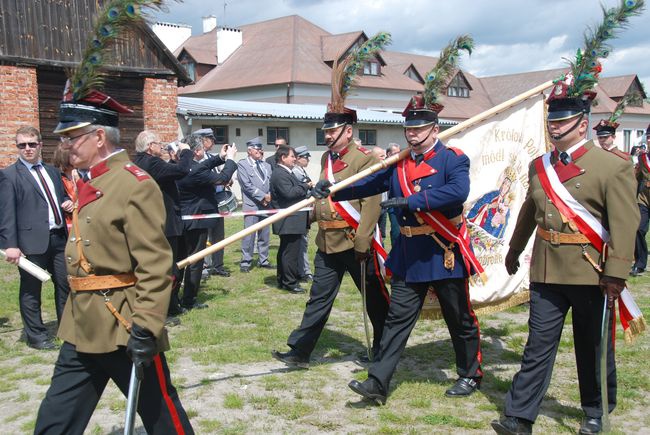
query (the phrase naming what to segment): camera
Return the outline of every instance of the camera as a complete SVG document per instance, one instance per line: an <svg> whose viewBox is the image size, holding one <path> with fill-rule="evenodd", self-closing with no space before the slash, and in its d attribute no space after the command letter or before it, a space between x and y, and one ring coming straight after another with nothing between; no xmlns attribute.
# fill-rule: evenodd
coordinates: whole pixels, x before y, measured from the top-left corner
<svg viewBox="0 0 650 435"><path fill-rule="evenodd" d="M178 145L176 141L169 143L167 146L167 151L171 153L172 152L176 153L178 150Z"/></svg>

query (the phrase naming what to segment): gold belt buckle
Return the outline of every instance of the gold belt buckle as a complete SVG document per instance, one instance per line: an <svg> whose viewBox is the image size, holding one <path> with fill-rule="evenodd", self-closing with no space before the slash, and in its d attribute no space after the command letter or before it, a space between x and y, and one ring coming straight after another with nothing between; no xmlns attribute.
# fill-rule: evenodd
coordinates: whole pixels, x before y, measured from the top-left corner
<svg viewBox="0 0 650 435"><path fill-rule="evenodd" d="M549 231L550 235L550 243L553 245L558 245L562 244L560 242L561 233L552 230Z"/></svg>
<svg viewBox="0 0 650 435"><path fill-rule="evenodd" d="M405 226L401 228L405 229L404 230L403 234L407 237L412 237L412 233L411 228L410 226Z"/></svg>

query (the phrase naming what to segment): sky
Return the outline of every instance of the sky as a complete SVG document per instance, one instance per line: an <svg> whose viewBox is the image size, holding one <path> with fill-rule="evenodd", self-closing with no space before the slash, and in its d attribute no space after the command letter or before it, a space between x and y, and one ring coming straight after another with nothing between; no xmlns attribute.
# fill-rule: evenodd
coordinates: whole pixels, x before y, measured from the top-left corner
<svg viewBox="0 0 650 435"><path fill-rule="evenodd" d="M471 57L463 56L461 62L462 68L480 77L565 67L568 58L573 59L577 49L583 46L583 34L589 26L594 27L603 19L599 0L339 0L184 0L181 4L168 0L168 13L159 13L154 17L159 21L190 24L194 35L202 33L202 16L215 15L219 26L235 27L290 15L298 15L333 34L362 30L370 37L381 30L393 34L390 50L436 56L446 44L460 34L468 33L473 36L476 47ZM650 3L642 15L630 18L629 27L618 32L618 37L610 41L613 51L602 63L604 76L637 74L650 94ZM616 6L620 0L602 0L607 8Z"/></svg>

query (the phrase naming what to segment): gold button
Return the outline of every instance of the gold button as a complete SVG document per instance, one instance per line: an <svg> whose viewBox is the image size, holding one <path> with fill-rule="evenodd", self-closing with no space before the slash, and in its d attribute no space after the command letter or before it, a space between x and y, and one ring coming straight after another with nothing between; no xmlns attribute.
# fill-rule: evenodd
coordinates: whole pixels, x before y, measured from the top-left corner
<svg viewBox="0 0 650 435"><path fill-rule="evenodd" d="M90 246L90 240L84 240L84 242L83 242L85 246Z"/></svg>
<svg viewBox="0 0 650 435"><path fill-rule="evenodd" d="M90 223L91 222L91 218L92 217L88 216L86 218L86 223Z"/></svg>
<svg viewBox="0 0 650 435"><path fill-rule="evenodd" d="M553 216L553 214L552 213L548 213L547 216L548 218L552 218Z"/></svg>

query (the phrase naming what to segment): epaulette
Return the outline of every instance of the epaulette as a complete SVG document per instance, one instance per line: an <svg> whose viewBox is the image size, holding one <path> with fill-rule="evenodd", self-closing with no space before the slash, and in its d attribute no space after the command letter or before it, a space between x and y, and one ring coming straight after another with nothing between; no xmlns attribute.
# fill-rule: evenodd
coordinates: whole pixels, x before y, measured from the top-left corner
<svg viewBox="0 0 650 435"><path fill-rule="evenodd" d="M359 145L358 147L357 145L357 149L366 155L368 155L372 152L363 146Z"/></svg>
<svg viewBox="0 0 650 435"><path fill-rule="evenodd" d="M614 149L608 150L608 151L622 159L627 161L631 160L631 156L628 154L622 151L617 148L612 148Z"/></svg>
<svg viewBox="0 0 650 435"><path fill-rule="evenodd" d="M150 178L149 174L145 171L132 163L127 163L124 167L124 169L128 171L130 173L135 176L138 181L142 181Z"/></svg>
<svg viewBox="0 0 650 435"><path fill-rule="evenodd" d="M454 152L457 156L461 156L464 155L464 152L458 148L454 147L447 146L448 149Z"/></svg>

